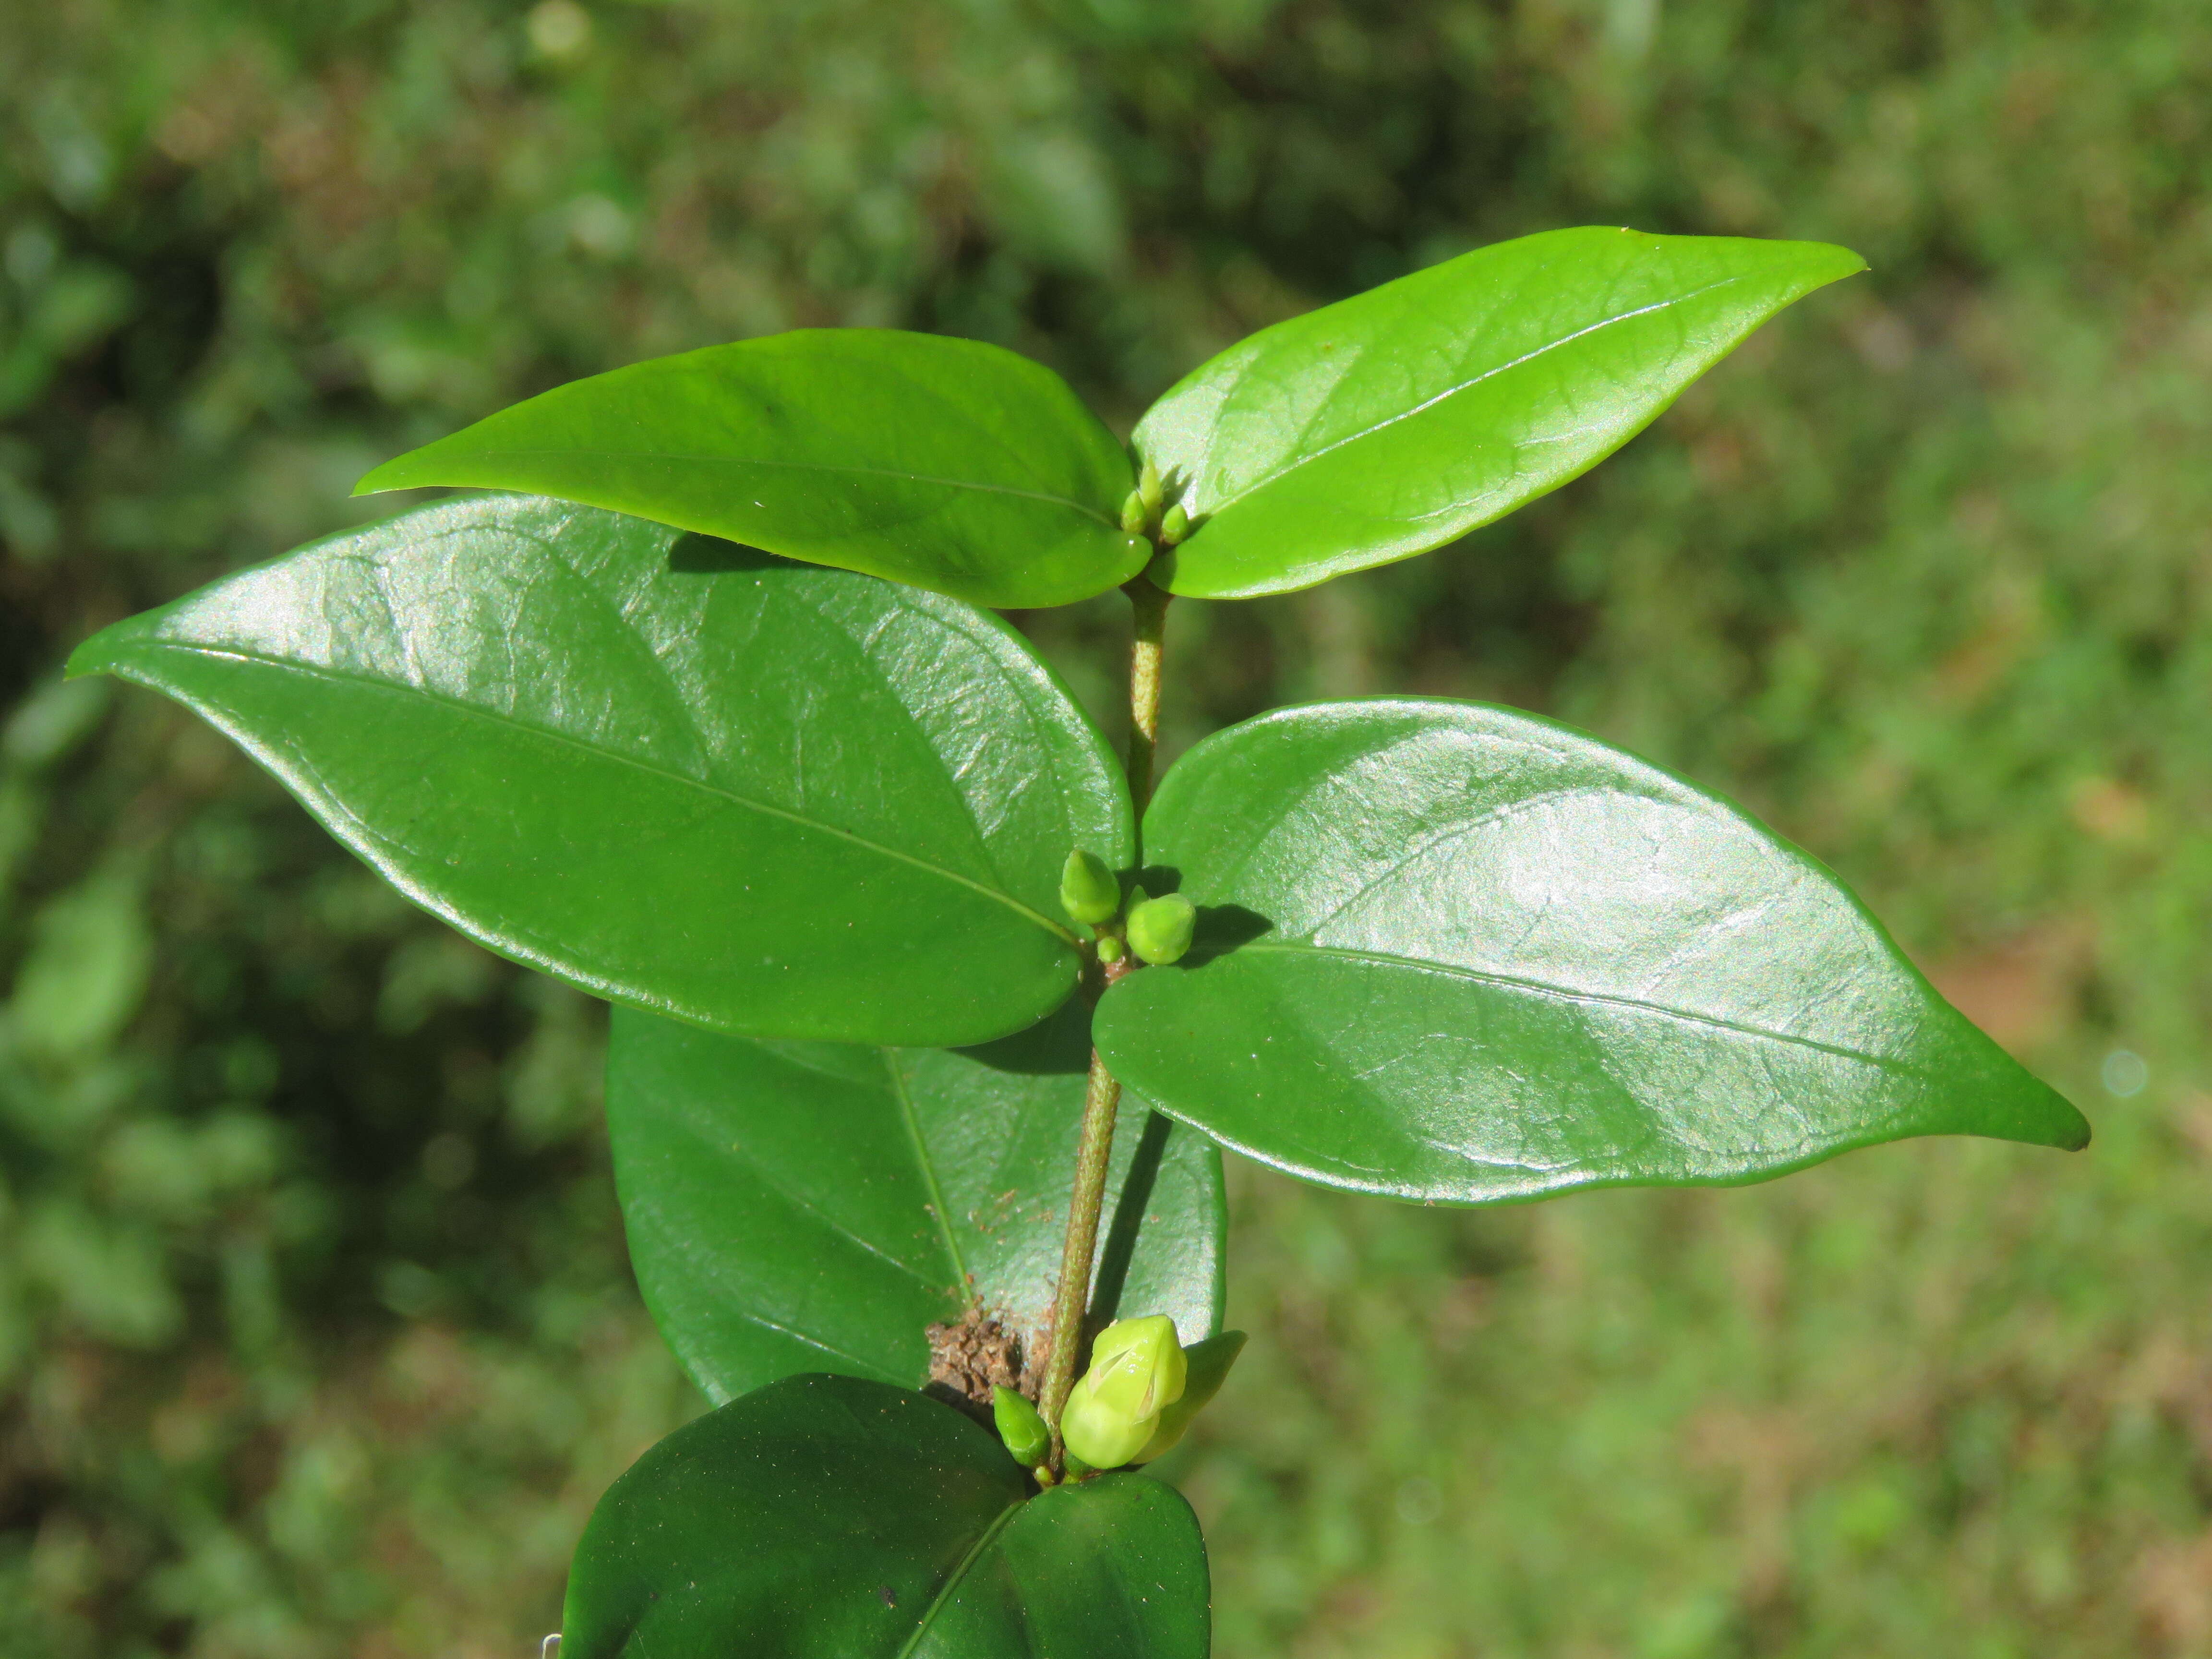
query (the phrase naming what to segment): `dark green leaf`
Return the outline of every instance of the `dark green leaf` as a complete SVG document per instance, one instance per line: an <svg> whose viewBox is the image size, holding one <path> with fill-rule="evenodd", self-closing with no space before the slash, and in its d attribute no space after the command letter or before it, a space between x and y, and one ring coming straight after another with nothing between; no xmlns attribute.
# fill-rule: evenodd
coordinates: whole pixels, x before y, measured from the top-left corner
<svg viewBox="0 0 2212 1659"><path fill-rule="evenodd" d="M2078 1148L2088 1135L2080 1115L1946 1004L1828 871L1723 801L1581 733L1526 714L1475 704L1395 700L1305 707L1255 720L1200 743L1164 780L1144 826L1147 859L1176 870L1201 913L1199 942L1184 966L1131 974L1100 1005L1097 1040L1117 1074L1167 1109L1268 1164L1325 1183L1427 1200L1481 1202L1590 1185L1724 1183L1758 1179L1876 1142L1916 1134L1970 1133Z"/></svg>
<svg viewBox="0 0 2212 1659"><path fill-rule="evenodd" d="M1088 1057L1086 1010L1072 1002L1054 1019L990 1047L956 1052L750 1042L617 1009L611 1035L606 1106L631 1253L641 1285L664 1334L710 1399L726 1400L793 1371L828 1370L919 1386L930 1374L926 1326L958 1318L974 1297L1038 1357L1057 1276ZM1224 1218L1219 1156L1211 1143L1127 1100L1119 1120L1095 1301L1103 1315L1167 1313L1186 1342L1211 1334L1219 1322Z"/></svg>
<svg viewBox="0 0 2212 1659"><path fill-rule="evenodd" d="M621 511L812 562L876 574L991 606L1043 606L1073 603L1127 580L1144 567L1151 548L1118 525L1133 472L1121 445L1050 369L981 343L887 330L805 330L653 360L561 386L379 467L361 482L359 493L441 484L527 491Z"/></svg>
<svg viewBox="0 0 2212 1659"><path fill-rule="evenodd" d="M1210 1577L1200 1527L1187 1502L1172 1487L1140 1475L1119 1474L1045 1492L1024 1506L971 1565L910 1654L919 1659L1201 1659L1210 1650Z"/></svg>
<svg viewBox="0 0 2212 1659"><path fill-rule="evenodd" d="M1030 1480L988 1430L921 1394L840 1376L800 1376L770 1385L695 1421L647 1451L601 1498L576 1552L563 1615L563 1659L1204 1659L1209 1643L1209 1584L1204 1547L1189 1507L1172 1489L1138 1474L1119 1475L1029 1499Z"/></svg>
<svg viewBox="0 0 2212 1659"><path fill-rule="evenodd" d="M206 715L276 774L334 833L408 895L490 947L601 994L728 1030L921 1044L984 1041L1026 1026L1066 999L1079 968L1072 932L1058 919L1058 875L1071 845L1125 863L1130 838L1126 790L1102 741L1049 673L1003 623L960 603L855 574L803 566L634 519L536 499L451 502L319 544L107 629L76 652L71 672L111 672L166 691Z"/></svg>
<svg viewBox="0 0 2212 1659"><path fill-rule="evenodd" d="M1285 592L1434 549L1577 477L1628 441L1755 327L1804 294L1864 268L1856 254L1826 244L1648 234L1595 227L1542 234L1479 250L1259 332L1198 368L1148 411L1133 434L1140 455L1158 467L1196 528L1154 574L1176 593L1227 599Z"/></svg>

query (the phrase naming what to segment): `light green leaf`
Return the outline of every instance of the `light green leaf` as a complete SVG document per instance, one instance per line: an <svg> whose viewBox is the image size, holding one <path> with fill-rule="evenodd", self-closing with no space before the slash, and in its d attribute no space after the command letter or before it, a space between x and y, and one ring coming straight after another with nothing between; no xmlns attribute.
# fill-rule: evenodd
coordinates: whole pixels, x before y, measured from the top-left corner
<svg viewBox="0 0 2212 1659"><path fill-rule="evenodd" d="M1434 549L1576 477L1627 441L1759 324L1803 295L1864 268L1856 253L1821 243L1650 235L1626 229L1589 228L1545 233L1481 249L1261 331L1200 366L1148 411L1133 434L1139 454L1158 467L1196 528L1152 573L1176 593L1232 599L1286 592Z"/></svg>
<svg viewBox="0 0 2212 1659"><path fill-rule="evenodd" d="M1120 443L1049 368L983 343L888 330L805 330L648 361L557 387L374 470L356 493L438 485L489 487L552 495L752 544L787 556L875 574L990 606L1029 607L1072 604L1127 580L1142 568L1152 550L1117 522L1133 471Z"/></svg>
<svg viewBox="0 0 2212 1659"><path fill-rule="evenodd" d="M611 1034L606 1107L631 1254L641 1288L664 1335L708 1397L720 1401L797 1370L831 1370L919 1387L929 1377L928 1324L957 1320L972 1302L1002 1323L1033 1364L1041 1364L1058 1269L1089 1054L1086 1010L1071 1002L1052 1020L985 1048L929 1050L748 1042L617 1009ZM1092 1305L1099 1317L1165 1313L1188 1343L1212 1334L1219 1321L1225 1220L1219 1155L1211 1143L1127 1098L1119 1117Z"/></svg>
<svg viewBox="0 0 2212 1659"><path fill-rule="evenodd" d="M1199 942L1184 965L1130 974L1104 997L1096 1038L1115 1073L1174 1115L1265 1162L1319 1182L1424 1200L1475 1203L1596 1185L1731 1183L1763 1178L1854 1148L1911 1135L1965 1133L2074 1148L2088 1138L2081 1116L1947 1004L1831 872L1720 799L1573 730L1507 709L1446 702L1386 700L1292 708L1234 727L1197 745L1165 778L1144 825L1148 862L1172 869L1201 911Z"/></svg>
<svg viewBox="0 0 2212 1659"><path fill-rule="evenodd" d="M1202 1540L1189 1507L1170 1486L1128 1474L1030 1497L1030 1480L988 1429L925 1395L842 1376L799 1376L766 1387L686 1425L646 1453L601 1498L576 1552L563 1614L562 1659L686 1659L723 1655L781 1659L1205 1659L1210 1642L1209 1577Z"/></svg>
<svg viewBox="0 0 2212 1659"><path fill-rule="evenodd" d="M71 672L110 672L167 692L210 719L283 780L333 833L411 897L489 947L606 996L729 1031L934 1045L984 1041L1026 1027L1066 999L1079 971L1074 937L1058 916L1058 875L1071 845L1125 863L1131 839L1126 788L1099 736L1012 629L969 605L849 573L814 568L611 513L525 498L452 502L319 543L109 629L77 650Z"/></svg>

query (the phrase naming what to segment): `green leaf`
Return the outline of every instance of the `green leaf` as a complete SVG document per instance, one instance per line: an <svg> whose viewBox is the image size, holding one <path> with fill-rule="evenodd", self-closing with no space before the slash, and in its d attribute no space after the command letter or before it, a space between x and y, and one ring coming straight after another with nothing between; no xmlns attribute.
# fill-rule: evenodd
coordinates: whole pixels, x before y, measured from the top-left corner
<svg viewBox="0 0 2212 1659"><path fill-rule="evenodd" d="M1052 1020L988 1048L952 1051L750 1042L617 1009L610 1037L606 1108L631 1255L645 1297L666 1339L708 1397L721 1401L795 1370L833 1370L919 1387L930 1375L927 1326L958 1319L973 1297L1040 1361L1058 1270L1088 1061L1087 1011L1073 1002ZM1094 1300L1103 1315L1166 1313L1188 1342L1212 1334L1220 1316L1224 1212L1219 1152L1205 1139L1127 1099L1119 1119Z"/></svg>
<svg viewBox="0 0 2212 1659"><path fill-rule="evenodd" d="M1079 971L1073 935L1057 918L1059 872L1072 844L1126 863L1131 838L1126 788L1100 738L1020 639L996 618L954 601L844 572L825 571L605 512L526 498L448 503L308 547L107 629L77 650L71 672L110 672L166 691L210 719L283 780L333 833L415 900L491 948L605 995L730 1031L932 1045L988 1040L1030 1024L1066 999Z"/></svg>
<svg viewBox="0 0 2212 1659"><path fill-rule="evenodd" d="M1141 1475L1122 1474L1030 1498L1029 1478L988 1430L925 1395L842 1376L798 1376L770 1385L696 1420L652 1448L602 1497L575 1553L563 1616L562 1659L701 1659L738 1654L757 1659L1204 1659L1209 1646L1209 1573L1195 1516L1174 1490Z"/></svg>
<svg viewBox="0 0 2212 1659"><path fill-rule="evenodd" d="M1097 1016L1097 1043L1117 1074L1169 1111L1267 1164L1323 1183L1429 1201L1481 1202L1596 1185L1735 1183L1772 1176L1853 1148L1910 1135L1969 1133L2074 1149L2088 1137L2081 1116L1945 1003L1832 873L1722 799L1571 729L1510 710L1449 702L1388 700L1310 706L1256 719L1200 743L1165 778L1144 825L1147 859L1173 869L1201 911L1199 941L1183 967L1133 973L1107 994Z"/></svg>
<svg viewBox="0 0 2212 1659"><path fill-rule="evenodd" d="M988 605L1024 607L1071 604L1128 580L1145 566L1151 547L1118 524L1133 471L1122 447L1055 374L1013 353L981 343L885 329L805 330L648 361L558 387L376 468L356 493L437 485L489 487L552 495L750 544L792 557L875 574Z"/></svg>
<svg viewBox="0 0 2212 1659"><path fill-rule="evenodd" d="M1158 467L1195 527L1152 574L1177 594L1237 599L1285 592L1435 549L1576 477L1627 441L1754 328L1795 300L1864 267L1850 251L1820 243L1650 235L1625 229L1591 228L1544 233L1479 250L1261 331L1199 367L1146 414L1133 439L1141 458Z"/></svg>
<svg viewBox="0 0 2212 1659"><path fill-rule="evenodd" d="M912 1659L1204 1659L1210 1650L1210 1577L1199 1525L1187 1502L1172 1487L1139 1474L1118 1474L1047 1492L1028 1504L972 1564L912 1651Z"/></svg>

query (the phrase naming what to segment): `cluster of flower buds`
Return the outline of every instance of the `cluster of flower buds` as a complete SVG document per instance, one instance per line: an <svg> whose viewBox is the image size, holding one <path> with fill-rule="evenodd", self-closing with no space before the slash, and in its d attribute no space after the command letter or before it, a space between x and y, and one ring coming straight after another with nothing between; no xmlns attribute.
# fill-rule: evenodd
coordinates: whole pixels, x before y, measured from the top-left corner
<svg viewBox="0 0 2212 1659"><path fill-rule="evenodd" d="M1178 893L1150 897L1139 885L1130 890L1126 918L1118 928L1114 925L1124 908L1120 883L1115 874L1096 856L1079 849L1070 852L1061 878L1060 897L1070 918L1093 929L1101 960L1111 963L1121 960L1125 949L1149 964L1164 965L1178 961L1188 951L1194 937L1196 913L1191 901Z"/></svg>
<svg viewBox="0 0 2212 1659"><path fill-rule="evenodd" d="M1163 478L1153 464L1147 460L1141 467L1137 485L1126 498L1119 518L1121 529L1127 534L1155 533L1160 546L1172 549L1188 536L1190 524L1186 508L1179 502L1161 508L1165 489Z"/></svg>
<svg viewBox="0 0 2212 1659"><path fill-rule="evenodd" d="M1225 1332L1186 1348L1180 1344L1173 1321L1164 1315L1116 1321L1096 1337L1090 1368L1074 1386L1061 1414L1060 1427L1066 1470L1071 1476L1150 1462L1177 1444L1199 1410L1212 1399L1245 1341L1243 1332ZM1049 1455L1050 1432L1034 1406L1017 1392L1002 1388L994 1390L994 1419L1002 1438L1016 1461L1032 1469L1042 1468Z"/></svg>

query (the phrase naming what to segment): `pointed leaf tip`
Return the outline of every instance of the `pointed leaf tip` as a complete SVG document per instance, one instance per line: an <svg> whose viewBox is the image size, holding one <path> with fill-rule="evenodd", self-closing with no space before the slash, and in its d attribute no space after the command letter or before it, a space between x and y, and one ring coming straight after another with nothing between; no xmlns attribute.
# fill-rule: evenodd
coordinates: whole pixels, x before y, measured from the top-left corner
<svg viewBox="0 0 2212 1659"><path fill-rule="evenodd" d="M404 892L489 947L593 992L716 1028L821 1039L935 1044L984 1042L1030 1025L1065 1000L1081 967L1073 933L1058 915L1060 862L1072 842L1123 863L1133 854L1127 790L1100 734L1011 627L964 603L833 569L811 568L613 513L524 496L443 502L313 544L103 631L73 657L81 672L111 671L165 692L207 716L280 777L324 823Z"/></svg>
<svg viewBox="0 0 2212 1659"><path fill-rule="evenodd" d="M1191 529L1159 573L1176 593L1239 599L1290 591L1439 547L1577 477L1627 441L1754 328L1805 294L1865 268L1850 250L1820 243L1650 235L1622 228L1554 230L1483 248L1258 332L1195 369L1145 415L1133 434L1139 454L1175 481Z"/></svg>
<svg viewBox="0 0 2212 1659"><path fill-rule="evenodd" d="M1146 858L1176 869L1198 904L1243 909L1268 924L1252 941L1176 972L1130 974L1107 992L1096 1017L1098 1048L1126 1084L1228 1145L1306 1179L1423 1200L1480 1204L1595 1185L1729 1184L1765 1178L1856 1148L1913 1135L1970 1133L2071 1149L2088 1138L2081 1114L1946 1003L1831 872L1723 800L1583 733L1511 709L1391 698L1279 711L1204 740L1164 779L1143 827Z"/></svg>

